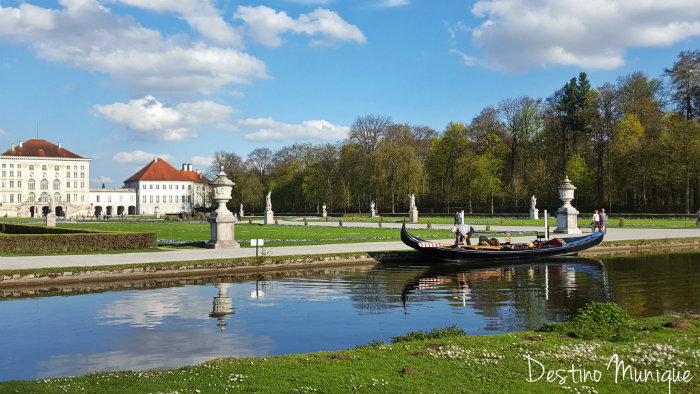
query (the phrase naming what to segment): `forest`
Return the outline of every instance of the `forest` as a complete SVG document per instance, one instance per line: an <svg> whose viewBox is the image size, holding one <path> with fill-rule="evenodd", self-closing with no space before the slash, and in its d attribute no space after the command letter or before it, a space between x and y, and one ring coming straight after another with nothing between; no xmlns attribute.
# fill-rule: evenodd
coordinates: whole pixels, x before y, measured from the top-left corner
<svg viewBox="0 0 700 394"><path fill-rule="evenodd" d="M530 195L538 198L537 208L555 210L561 205L556 188L567 176L577 188L573 205L584 213L603 206L611 212L688 213L700 208L700 50L680 52L675 61L658 78L635 72L594 88L583 71L546 98L520 97L504 98L498 104L485 107L469 122L450 122L442 132L426 126L395 123L390 116L370 114L356 117L347 140L334 144L294 144L275 151L257 147L245 159L233 152L216 151L209 175L218 173L221 166L235 184L231 206L236 213L241 202L247 212L262 212L266 192L272 191L273 211L316 214L323 203L331 213L368 213L370 201L374 201L380 214L407 212L410 194L415 192L418 209L424 214L453 212L459 208L471 213L491 213L528 212Z"/></svg>

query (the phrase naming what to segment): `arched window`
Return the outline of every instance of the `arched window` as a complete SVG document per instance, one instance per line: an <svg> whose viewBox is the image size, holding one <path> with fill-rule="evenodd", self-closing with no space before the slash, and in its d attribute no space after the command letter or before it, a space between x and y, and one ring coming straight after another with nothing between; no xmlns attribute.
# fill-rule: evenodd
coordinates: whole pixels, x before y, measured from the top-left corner
<svg viewBox="0 0 700 394"><path fill-rule="evenodd" d="M35 190L35 181L32 179L31 178L28 182L28 189L31 190Z"/></svg>
<svg viewBox="0 0 700 394"><path fill-rule="evenodd" d="M28 197L28 201L31 203L34 203L35 201L35 195L32 191L32 193L29 193Z"/></svg>
<svg viewBox="0 0 700 394"><path fill-rule="evenodd" d="M59 190L60 188L60 182L57 178L55 181L54 179L53 186L54 190Z"/></svg>
<svg viewBox="0 0 700 394"><path fill-rule="evenodd" d="M61 197L60 193L55 193L53 199L55 203L60 203L61 201Z"/></svg>
<svg viewBox="0 0 700 394"><path fill-rule="evenodd" d="M44 192L40 196L39 202L46 203L47 203L49 198L48 194Z"/></svg>
<svg viewBox="0 0 700 394"><path fill-rule="evenodd" d="M40 182L40 186L41 190L48 190L48 181L45 179L44 179Z"/></svg>

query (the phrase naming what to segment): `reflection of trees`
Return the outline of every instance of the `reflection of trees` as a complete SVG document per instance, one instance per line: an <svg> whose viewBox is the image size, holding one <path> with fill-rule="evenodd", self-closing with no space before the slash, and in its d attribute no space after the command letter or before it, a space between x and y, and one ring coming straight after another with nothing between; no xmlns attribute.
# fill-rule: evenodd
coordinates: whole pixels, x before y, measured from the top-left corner
<svg viewBox="0 0 700 394"><path fill-rule="evenodd" d="M361 280L351 282L351 299L354 303L354 307L358 309L360 314L375 314L388 313L389 309L400 307L401 303L401 291L406 282L414 280L419 275L425 271L425 267L420 267L381 266L363 276Z"/></svg>
<svg viewBox="0 0 700 394"><path fill-rule="evenodd" d="M700 265L698 261L700 254L696 253L671 254L640 256L634 258L624 257L606 260L605 264L608 268L613 301L617 303L633 317L654 316L675 312L696 311L700 308Z"/></svg>

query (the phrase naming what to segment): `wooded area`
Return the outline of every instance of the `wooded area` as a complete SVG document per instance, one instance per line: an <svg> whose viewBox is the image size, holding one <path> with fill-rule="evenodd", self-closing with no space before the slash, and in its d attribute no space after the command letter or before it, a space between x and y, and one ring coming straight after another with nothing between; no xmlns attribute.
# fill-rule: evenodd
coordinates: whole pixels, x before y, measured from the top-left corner
<svg viewBox="0 0 700 394"><path fill-rule="evenodd" d="M265 148L254 149L245 160L235 153L220 151L215 153L211 173L217 173L221 165L235 184L231 206L236 212L241 202L247 211L262 211L266 191L272 190L273 209L277 212L318 212L324 202L330 212L368 212L370 201L375 201L379 212L406 212L408 205L408 193L415 193L419 210L424 213L438 213L464 209L468 212L527 212L530 195L538 196L538 208L556 209L561 205L556 188L566 175L578 189L573 205L584 212L603 207L613 212L695 212L700 203L700 50L680 52L675 63L656 79L639 72L619 77L617 81L592 88L585 72L566 83L546 99L527 97L506 98L496 105L486 107L468 123L452 122L440 133L428 127L396 123L388 116L367 115L357 117L347 140L335 145L298 144L284 147L275 152Z"/></svg>

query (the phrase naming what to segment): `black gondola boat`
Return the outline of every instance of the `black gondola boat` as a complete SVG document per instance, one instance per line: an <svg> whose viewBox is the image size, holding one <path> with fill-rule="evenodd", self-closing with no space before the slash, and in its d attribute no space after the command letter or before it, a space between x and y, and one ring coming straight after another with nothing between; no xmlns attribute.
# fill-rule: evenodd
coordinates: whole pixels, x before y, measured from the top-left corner
<svg viewBox="0 0 700 394"><path fill-rule="evenodd" d="M465 245L454 246L450 244L430 242L417 238L409 233L404 222L401 231L401 240L407 245L427 256L446 261L495 260L508 260L534 258L553 256L571 255L598 245L603 241L604 233L599 231L585 236L561 239L554 238L545 242L539 240L526 244L502 244L497 246Z"/></svg>

